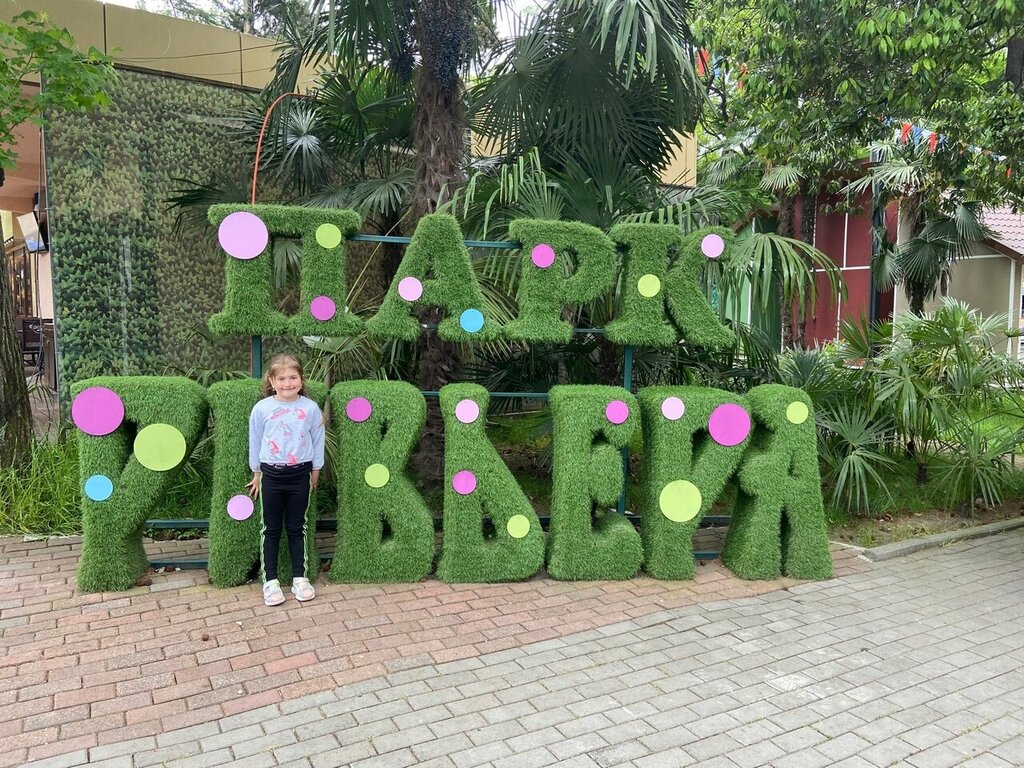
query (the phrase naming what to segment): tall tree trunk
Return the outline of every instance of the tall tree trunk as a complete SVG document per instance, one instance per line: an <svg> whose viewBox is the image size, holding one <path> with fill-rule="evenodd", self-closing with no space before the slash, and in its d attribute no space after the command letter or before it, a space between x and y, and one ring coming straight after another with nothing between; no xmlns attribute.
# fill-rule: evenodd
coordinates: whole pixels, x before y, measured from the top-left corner
<svg viewBox="0 0 1024 768"><path fill-rule="evenodd" d="M416 176L413 194L411 231L421 217L435 211L439 202L450 198L453 186L463 181L466 124L462 100L463 88L460 71L469 37L470 0L421 0L416 9L415 30L421 61L416 83L416 107L413 126L413 143L416 160ZM435 330L421 333L417 348L417 383L422 390L435 391L458 378L463 366L458 345L440 341ZM437 400L429 397L426 423L414 462L423 486L439 485L443 477L443 422ZM437 323L441 318L438 310L430 310L422 315L423 322Z"/></svg>
<svg viewBox="0 0 1024 768"><path fill-rule="evenodd" d="M1024 81L1024 38L1013 38L1008 43L1006 64L1004 74L1004 79L1012 83L1016 90L1020 90Z"/></svg>
<svg viewBox="0 0 1024 768"><path fill-rule="evenodd" d="M776 233L785 237L794 237L794 227L795 198L788 194L784 193L780 195L777 218ZM784 297L780 296L782 345L784 350L790 348L794 345L793 308L791 304L787 304Z"/></svg>
<svg viewBox="0 0 1024 768"><path fill-rule="evenodd" d="M909 200L906 204L901 204L899 214L897 229L897 247L901 249L917 235L923 225L918 210L918 206ZM904 287L908 300L909 311L913 314L919 316L923 315L925 298L931 287L919 282L907 279L904 283Z"/></svg>
<svg viewBox="0 0 1024 768"><path fill-rule="evenodd" d="M18 342L15 326L14 304L11 287L6 250L2 245L5 235L0 225L0 467L10 467L21 468L27 466L31 452L32 417L20 346Z"/></svg>
<svg viewBox="0 0 1024 768"><path fill-rule="evenodd" d="M800 240L812 246L815 240L816 218L818 203L817 193L810 191L805 184L801 189L801 200L802 204L801 215ZM806 337L806 324L807 302L801 302L797 308L797 320L794 335L794 344L803 349L807 348ZM812 269L809 263L808 270Z"/></svg>

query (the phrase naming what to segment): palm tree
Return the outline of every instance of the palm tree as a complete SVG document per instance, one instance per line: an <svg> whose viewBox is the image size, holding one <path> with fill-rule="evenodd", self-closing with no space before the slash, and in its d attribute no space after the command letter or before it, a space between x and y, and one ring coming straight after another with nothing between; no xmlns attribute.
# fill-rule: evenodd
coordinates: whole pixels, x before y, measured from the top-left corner
<svg viewBox="0 0 1024 768"><path fill-rule="evenodd" d="M899 224L895 248L880 249L877 265L873 265L872 273L883 283L877 286L884 289L897 282L903 284L912 314L920 316L924 313L924 302L945 291L954 263L969 255L971 244L992 235L982 221L983 204L967 185L952 189L948 187L949 172L937 165L934 154L925 154L922 144L908 143L904 145L895 141L873 145L872 156L880 159L861 177L846 187L854 195L872 189L876 206L885 207L892 202L899 204ZM957 164L970 162L960 153L952 161ZM886 232L875 233L877 240L886 241Z"/></svg>

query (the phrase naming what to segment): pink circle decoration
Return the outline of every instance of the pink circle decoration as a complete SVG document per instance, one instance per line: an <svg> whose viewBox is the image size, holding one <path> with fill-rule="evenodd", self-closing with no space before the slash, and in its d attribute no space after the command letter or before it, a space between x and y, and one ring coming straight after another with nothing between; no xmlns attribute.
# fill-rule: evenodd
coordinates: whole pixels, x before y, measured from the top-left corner
<svg viewBox="0 0 1024 768"><path fill-rule="evenodd" d="M91 387L82 391L74 398L71 409L72 420L79 429L89 435L100 436L109 434L118 428L124 419L125 411L123 402L117 393L105 387Z"/></svg>
<svg viewBox="0 0 1024 768"><path fill-rule="evenodd" d="M704 255L710 259L716 259L720 257L724 251L725 245L723 238L719 234L712 233L704 237L701 242L701 249Z"/></svg>
<svg viewBox="0 0 1024 768"><path fill-rule="evenodd" d="M548 244L542 243L533 247L531 251L531 260L536 267L543 269L549 268L553 263L555 259L555 250Z"/></svg>
<svg viewBox="0 0 1024 768"><path fill-rule="evenodd" d="M672 396L665 398L662 403L661 408L662 413L665 418L673 421L678 420L685 414L685 404L680 398Z"/></svg>
<svg viewBox="0 0 1024 768"><path fill-rule="evenodd" d="M405 277L398 283L398 293L401 298L408 301L415 301L419 299L423 292L423 286L420 280L415 277Z"/></svg>
<svg viewBox="0 0 1024 768"><path fill-rule="evenodd" d="M744 408L734 403L728 403L716 407L709 418L708 429L713 439L721 445L729 447L737 445L747 438L751 429L751 418Z"/></svg>
<svg viewBox="0 0 1024 768"><path fill-rule="evenodd" d="M370 417L372 413L372 406L369 400L363 397L355 397L348 401L346 405L346 414L350 420L361 423L367 421Z"/></svg>
<svg viewBox="0 0 1024 768"><path fill-rule="evenodd" d="M629 407L624 401L618 400L613 400L606 407L605 413L607 420L614 424L621 424L626 421L629 415Z"/></svg>
<svg viewBox="0 0 1024 768"><path fill-rule="evenodd" d="M243 211L237 211L228 215L220 224L218 230L218 239L221 246L229 255L237 259L246 260L254 258L265 250L269 242L269 232L264 222L257 216L251 213Z"/></svg>
<svg viewBox="0 0 1024 768"><path fill-rule="evenodd" d="M322 295L316 297L311 301L310 308L310 312L314 319L321 321L327 321L334 317L336 313L336 304L331 298Z"/></svg>
<svg viewBox="0 0 1024 768"><path fill-rule="evenodd" d="M469 424L474 422L480 416L480 410L478 405L474 400L466 398L458 402L455 409L456 418L463 424Z"/></svg>
<svg viewBox="0 0 1024 768"><path fill-rule="evenodd" d="M454 475L452 481L452 488L459 494L465 496L473 493L477 486L477 479L474 473L468 470L462 470Z"/></svg>
<svg viewBox="0 0 1024 768"><path fill-rule="evenodd" d="M229 499L226 506L227 513L233 520L242 521L247 519L253 514L254 508L254 504L251 498L243 494L238 494Z"/></svg>

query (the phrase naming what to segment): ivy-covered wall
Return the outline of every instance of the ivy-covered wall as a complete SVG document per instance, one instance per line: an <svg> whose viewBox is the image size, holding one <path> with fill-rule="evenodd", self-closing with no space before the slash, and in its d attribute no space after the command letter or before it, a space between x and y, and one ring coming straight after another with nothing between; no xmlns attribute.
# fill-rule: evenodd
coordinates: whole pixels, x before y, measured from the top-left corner
<svg viewBox="0 0 1024 768"><path fill-rule="evenodd" d="M45 134L60 378L65 394L72 382L101 374L161 374L169 367L212 366L209 347L192 334L224 303L224 259L208 234L188 226L175 230L175 214L166 201L182 187L181 178L207 181L215 169L221 171L240 161L221 117L244 98L243 93L222 87L122 70L111 107L98 113L59 115ZM244 369L249 364L243 339L218 354L218 363Z"/></svg>

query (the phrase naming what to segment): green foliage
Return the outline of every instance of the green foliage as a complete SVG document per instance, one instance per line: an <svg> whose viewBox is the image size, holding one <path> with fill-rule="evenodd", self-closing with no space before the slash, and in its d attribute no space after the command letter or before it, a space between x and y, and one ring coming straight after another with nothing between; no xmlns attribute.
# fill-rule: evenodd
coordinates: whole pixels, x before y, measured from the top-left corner
<svg viewBox="0 0 1024 768"><path fill-rule="evenodd" d="M202 178L215 168L230 168L238 161L215 117L242 96L231 90L122 70L108 110L93 114L54 113L47 135L47 157L59 346L59 380L68 383L99 374L156 374L171 366L189 367L214 364L214 350L194 342L194 329L223 303L223 259L216 249L204 245L203 233L191 225L175 231L175 214L164 205L184 171ZM245 368L246 345L240 344L219 350L218 364Z"/></svg>
<svg viewBox="0 0 1024 768"><path fill-rule="evenodd" d="M726 403L736 403L747 409L746 400L727 392L701 387L651 387L642 390L638 396L643 420L644 505L641 532L644 548L644 570L659 579L694 579L693 536L706 512L721 495L740 462L750 438L734 446L723 446L713 440L707 432L709 419L715 408ZM661 495L667 484L687 480L701 493L699 507L691 519L674 522L662 512ZM662 405L667 397L678 397L686 408L681 418L672 420L662 414Z"/></svg>
<svg viewBox="0 0 1024 768"><path fill-rule="evenodd" d="M339 445L337 545L330 573L333 582L408 582L421 580L430 571L434 553L434 535L432 519L424 501L406 471L409 454L425 421L425 402L414 386L403 382L352 381L336 384L331 391L331 401ZM350 400L361 396L371 402L372 412L367 421L355 422L348 417L346 407ZM389 477L382 487L372 487L366 483L366 468L377 463L386 467Z"/></svg>
<svg viewBox="0 0 1024 768"><path fill-rule="evenodd" d="M261 506L257 502L254 514L242 522L227 515L227 502L233 496L247 494L246 485L253 476L248 464L248 422L253 406L261 399L260 380L251 378L214 383L206 392L213 423L214 460L212 470L212 489L209 514L210 519L208 569L211 584L222 587L236 586L246 582L253 567L260 559ZM306 520L307 578L314 579L319 571L320 558L316 548L316 504L310 503ZM323 407L327 395L325 386L318 382L306 381L307 396ZM286 531L282 530L282 542L278 569L279 573L290 574L291 570Z"/></svg>
<svg viewBox="0 0 1024 768"><path fill-rule="evenodd" d="M537 515L514 477L487 438L485 430L489 397L485 388L472 384L451 384L440 390L440 406L445 422L445 475L443 537L441 556L437 568L437 577L444 582L503 582L523 580L531 576L542 566L544 559L544 535ZM471 471L478 481L475 490L467 495L457 493L452 484L453 477L461 471ZM456 415L456 406L465 399L476 403L480 413L471 423L463 423ZM512 537L508 525L513 517L525 518L526 535ZM515 520L512 525L523 524L524 520Z"/></svg>
<svg viewBox="0 0 1024 768"><path fill-rule="evenodd" d="M301 239L300 296L300 312L289 320L273 309L273 283L270 278L270 254L268 250L253 259L241 260L226 255L226 284L223 311L210 318L210 329L219 334L322 336L341 337L359 335L362 321L348 310L346 238L359 230L361 223L359 215L352 211L277 205L225 205L210 206L209 222L217 227L232 212L246 211L259 217L266 225L271 237L296 238ZM336 314L323 322L313 317L310 310L311 302L320 295L335 301ZM342 238L337 246L321 246L317 231L322 227L335 228Z"/></svg>
<svg viewBox="0 0 1024 768"><path fill-rule="evenodd" d="M437 334L446 341L488 341L498 338L499 329L493 315L486 306L457 221L450 214L431 214L421 218L378 313L367 322L367 332L374 338L393 338L408 341L416 341L420 332L420 321L412 314L413 307L439 307L445 309L445 318L438 323ZM414 301L406 301L398 293L399 282L410 277L418 279L422 286L422 295ZM460 325L460 317L466 310L476 310L483 314L484 322L480 331L469 332Z"/></svg>
<svg viewBox="0 0 1024 768"><path fill-rule="evenodd" d="M783 575L801 579L827 579L834 574L826 533L814 422L810 416L801 423L792 423L786 415L791 403L802 403L810 409L810 399L799 390L779 385L764 385L747 392L755 432L753 442L738 473L739 492L722 555L723 561L738 577L746 579L771 579Z"/></svg>
<svg viewBox="0 0 1024 768"><path fill-rule="evenodd" d="M616 258L614 244L608 236L594 227L582 223L519 219L509 224L509 237L521 244L520 255L519 316L504 327L503 336L508 339L531 342L568 343L572 338L572 324L562 319L563 306L585 304L607 292L614 286L616 274ZM532 262L531 252L538 244L546 244L556 252L554 262L549 268L540 268Z"/></svg>
<svg viewBox="0 0 1024 768"><path fill-rule="evenodd" d="M1024 432L1019 426L1014 430L999 427L985 431L977 421L960 415L948 428L944 448L937 456L938 469L937 478L947 490L947 504L951 507L964 503L973 518L978 498L988 507L1000 503L1011 481L1011 465L1008 457L1019 449Z"/></svg>
<svg viewBox="0 0 1024 768"><path fill-rule="evenodd" d="M114 493L102 503L82 497L83 544L78 573L78 588L87 592L126 590L147 571L148 561L143 547L142 534L145 521L180 472L180 465L168 471L155 471L145 468L133 457L132 444L137 431L152 424L163 423L176 428L185 438L187 455L195 446L207 425L207 405L204 390L194 382L180 377L99 377L74 384L74 394L92 386L108 387L119 395L125 406L125 418L121 427L102 437L79 434L80 484L97 473L111 478Z"/></svg>
<svg viewBox="0 0 1024 768"><path fill-rule="evenodd" d="M81 532L81 490L78 466L78 441L72 437L57 441L44 440L33 443L31 460L23 473L9 467L0 468L0 531L0 535L7 536L24 534L43 535L74 535Z"/></svg>
<svg viewBox="0 0 1024 768"><path fill-rule="evenodd" d="M14 128L29 121L38 126L48 125L55 112L86 110L107 106L110 102L109 90L116 79L111 59L92 46L85 55L76 50L75 42L67 29L56 29L49 24L46 15L33 11L25 11L14 18L12 23L0 21L0 49L5 53L0 62L0 169L13 169L16 158L13 148L16 143ZM40 77L45 84L45 88L27 93L23 91L22 82L32 80L34 76Z"/></svg>
<svg viewBox="0 0 1024 768"><path fill-rule="evenodd" d="M895 466L895 461L884 453L885 447L891 440L891 429L888 422L867 410L859 401L839 401L825 411L816 414L819 431L819 451L826 484L831 488L829 504L850 511L863 512L883 508L890 499L888 490L879 472L882 468Z"/></svg>
<svg viewBox="0 0 1024 768"><path fill-rule="evenodd" d="M553 443L554 451L552 505L547 548L547 571L552 578L563 580L626 579L634 576L642 565L643 549L639 535L625 516L611 508L621 494L623 479L621 449L628 444L640 422L636 397L620 388L612 387L567 385L552 388L549 401L554 419ZM606 407L615 400L623 401L629 409L627 419L618 425L606 418Z"/></svg>

